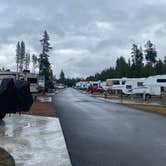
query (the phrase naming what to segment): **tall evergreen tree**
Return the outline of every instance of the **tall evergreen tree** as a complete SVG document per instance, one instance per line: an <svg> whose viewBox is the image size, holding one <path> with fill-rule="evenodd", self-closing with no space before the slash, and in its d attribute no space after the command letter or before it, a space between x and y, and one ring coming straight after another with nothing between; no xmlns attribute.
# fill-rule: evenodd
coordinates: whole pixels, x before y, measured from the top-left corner
<svg viewBox="0 0 166 166"><path fill-rule="evenodd" d="M132 72L132 76L135 77L141 77L142 75L143 60L143 54L141 46L139 49L138 46L135 44L133 44L132 47L131 58L132 56L132 67L131 65Z"/></svg>
<svg viewBox="0 0 166 166"><path fill-rule="evenodd" d="M33 72L34 74L38 65L38 59L36 55L34 53L32 56L32 62L33 68Z"/></svg>
<svg viewBox="0 0 166 166"><path fill-rule="evenodd" d="M146 61L152 65L155 64L157 55L157 52L155 47L153 43L149 40L149 42L148 40L146 44L145 45L145 57Z"/></svg>
<svg viewBox="0 0 166 166"><path fill-rule="evenodd" d="M122 56L121 57L117 59L116 64L116 73L117 77L121 78L122 77L127 77L129 72L129 67L127 63L126 62L125 58Z"/></svg>
<svg viewBox="0 0 166 166"><path fill-rule="evenodd" d="M164 68L164 65L161 59L160 58L157 62L156 60L156 63L154 67L155 70L155 74L159 75L157 74L163 74L164 70L163 72Z"/></svg>
<svg viewBox="0 0 166 166"><path fill-rule="evenodd" d="M17 69L17 73L19 71L20 57L20 42L18 42L16 48L16 61Z"/></svg>
<svg viewBox="0 0 166 166"><path fill-rule="evenodd" d="M31 54L27 53L25 55L25 70L29 70L30 60L30 55Z"/></svg>
<svg viewBox="0 0 166 166"><path fill-rule="evenodd" d="M47 32L48 31L44 31L43 37L40 41L42 46L42 53L40 54L39 63L39 72L41 76L42 74L45 78L45 86L46 90L45 88L46 91L53 86L52 73L51 66L49 60L49 54L48 56L49 51L53 48L51 47L50 46L49 40L49 36Z"/></svg>
<svg viewBox="0 0 166 166"><path fill-rule="evenodd" d="M23 72L24 65L25 59L25 45L24 41L21 42L20 51L20 67L19 65L20 72Z"/></svg>
<svg viewBox="0 0 166 166"><path fill-rule="evenodd" d="M60 83L65 84L65 75L63 71L64 70L61 70L60 75L60 80L59 78Z"/></svg>

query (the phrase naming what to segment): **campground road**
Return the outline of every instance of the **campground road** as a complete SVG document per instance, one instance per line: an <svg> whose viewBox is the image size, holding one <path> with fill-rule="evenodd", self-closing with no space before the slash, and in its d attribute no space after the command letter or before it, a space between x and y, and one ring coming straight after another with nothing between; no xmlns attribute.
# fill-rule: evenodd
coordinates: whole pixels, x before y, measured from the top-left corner
<svg viewBox="0 0 166 166"><path fill-rule="evenodd" d="M71 88L69 88L54 96L53 102L54 101L56 109L58 112L71 160L73 166L162 166L166 165L166 117L151 113L145 112L130 108L125 106L94 98L80 92Z"/></svg>

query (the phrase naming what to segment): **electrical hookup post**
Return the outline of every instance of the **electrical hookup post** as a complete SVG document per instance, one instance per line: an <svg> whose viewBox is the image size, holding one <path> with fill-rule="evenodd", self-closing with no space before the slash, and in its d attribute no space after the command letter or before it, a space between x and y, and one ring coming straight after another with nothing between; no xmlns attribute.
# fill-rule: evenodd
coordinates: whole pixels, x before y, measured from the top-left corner
<svg viewBox="0 0 166 166"><path fill-rule="evenodd" d="M41 75L40 74L38 80L39 92L43 94L45 93L45 76Z"/></svg>

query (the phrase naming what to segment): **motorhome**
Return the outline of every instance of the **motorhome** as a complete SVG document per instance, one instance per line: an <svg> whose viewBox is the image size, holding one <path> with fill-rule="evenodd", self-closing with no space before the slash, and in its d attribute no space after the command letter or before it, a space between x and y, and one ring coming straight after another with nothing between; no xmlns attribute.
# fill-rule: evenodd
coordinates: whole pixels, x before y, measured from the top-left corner
<svg viewBox="0 0 166 166"><path fill-rule="evenodd" d="M143 84L142 92L140 93L144 94L143 93L150 97L153 96L157 96L166 95L166 73L165 75L161 75L151 76L145 79L144 83Z"/></svg>
<svg viewBox="0 0 166 166"><path fill-rule="evenodd" d="M152 96L157 96L166 95L166 75L155 75L157 76L152 76L145 78L139 78L128 81L126 81L125 86L124 90L123 88L123 93L126 94L133 94L145 96L146 98L150 98Z"/></svg>

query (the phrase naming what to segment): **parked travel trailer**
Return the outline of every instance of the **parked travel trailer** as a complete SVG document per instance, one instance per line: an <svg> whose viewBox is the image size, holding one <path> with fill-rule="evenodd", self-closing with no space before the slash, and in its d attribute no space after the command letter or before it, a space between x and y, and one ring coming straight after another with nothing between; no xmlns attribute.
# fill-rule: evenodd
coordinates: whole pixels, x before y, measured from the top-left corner
<svg viewBox="0 0 166 166"><path fill-rule="evenodd" d="M106 81L102 82L101 82L100 86L102 87L104 91L110 90L108 89L111 87L107 86L107 85Z"/></svg>
<svg viewBox="0 0 166 166"><path fill-rule="evenodd" d="M83 90L88 89L88 82L84 81L81 81L76 83L76 88Z"/></svg>
<svg viewBox="0 0 166 166"><path fill-rule="evenodd" d="M17 72L5 71L0 71L0 83L3 79L8 78L13 78L15 80L24 80L30 82L30 90L33 94L33 92L38 92L38 74L34 74L27 72L21 73Z"/></svg>
<svg viewBox="0 0 166 166"><path fill-rule="evenodd" d="M109 88L107 89L109 90L116 94L120 94L119 93L121 94L122 93L122 89L123 89L127 80L131 80L131 78L129 78L123 77L125 78L120 78L108 79L106 80L106 84Z"/></svg>
<svg viewBox="0 0 166 166"><path fill-rule="evenodd" d="M122 91L124 94L128 94L128 95L132 94L136 94L138 91L139 93L139 91L143 86L143 85L145 78L133 78L126 80L126 81L122 89Z"/></svg>

